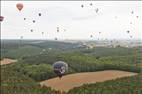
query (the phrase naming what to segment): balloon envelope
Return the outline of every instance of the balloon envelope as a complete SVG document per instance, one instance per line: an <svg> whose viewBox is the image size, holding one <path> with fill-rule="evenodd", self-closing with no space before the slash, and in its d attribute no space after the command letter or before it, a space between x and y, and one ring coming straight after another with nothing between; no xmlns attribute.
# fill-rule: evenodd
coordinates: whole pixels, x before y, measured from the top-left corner
<svg viewBox="0 0 142 94"><path fill-rule="evenodd" d="M33 29L31 29L31 32L33 32Z"/></svg>
<svg viewBox="0 0 142 94"><path fill-rule="evenodd" d="M20 11L23 9L23 4L21 3L17 3L19 4L16 4L17 9Z"/></svg>
<svg viewBox="0 0 142 94"><path fill-rule="evenodd" d="M0 16L0 22L2 22L4 18L3 16Z"/></svg>
<svg viewBox="0 0 142 94"><path fill-rule="evenodd" d="M131 32L129 31L128 29L127 33Z"/></svg>
<svg viewBox="0 0 142 94"><path fill-rule="evenodd" d="M99 10L99 9L97 7L95 10L97 14Z"/></svg>
<svg viewBox="0 0 142 94"><path fill-rule="evenodd" d="M90 3L90 7L91 6L94 4Z"/></svg>
<svg viewBox="0 0 142 94"><path fill-rule="evenodd" d="M35 20L33 20L33 23L35 23Z"/></svg>
<svg viewBox="0 0 142 94"><path fill-rule="evenodd" d="M62 61L58 61L53 64L53 69L56 74L60 77L62 77L63 74L66 74L64 73L68 71L68 64Z"/></svg>
<svg viewBox="0 0 142 94"><path fill-rule="evenodd" d="M85 5L81 5L82 9L84 6Z"/></svg>
<svg viewBox="0 0 142 94"><path fill-rule="evenodd" d="M39 16L41 16L41 13L39 13Z"/></svg>

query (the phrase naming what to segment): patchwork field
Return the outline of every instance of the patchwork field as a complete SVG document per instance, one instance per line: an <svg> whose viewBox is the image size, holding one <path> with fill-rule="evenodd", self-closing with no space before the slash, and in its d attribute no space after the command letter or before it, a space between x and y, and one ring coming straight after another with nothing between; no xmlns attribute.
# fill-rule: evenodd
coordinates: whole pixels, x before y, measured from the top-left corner
<svg viewBox="0 0 142 94"><path fill-rule="evenodd" d="M41 85L46 85L44 86L51 87L53 89L61 91L67 91L75 87L78 87L84 84L88 84L92 83L101 82L108 80L117 79L115 78L120 78L124 77L137 75L137 73L129 72L122 71L112 70L107 70L105 71L93 72L77 73L64 76L60 79L58 77L51 79L40 82Z"/></svg>

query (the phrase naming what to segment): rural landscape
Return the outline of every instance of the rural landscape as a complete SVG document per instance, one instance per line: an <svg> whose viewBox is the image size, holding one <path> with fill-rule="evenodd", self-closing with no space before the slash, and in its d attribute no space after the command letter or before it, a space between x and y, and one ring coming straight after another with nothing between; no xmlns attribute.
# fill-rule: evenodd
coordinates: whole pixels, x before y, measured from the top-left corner
<svg viewBox="0 0 142 94"><path fill-rule="evenodd" d="M142 76L141 72L142 68L142 50L141 45L134 47L130 48L124 47L119 46L114 48L110 47L97 47L90 49L80 45L83 45L79 42L72 43L74 42L53 41L29 40L23 40L22 44L19 45L19 40L2 40L1 55L1 62L8 58L12 60L10 64L5 63L10 60L5 61L1 66L1 90L2 94L12 94L10 93L17 94L101 94L142 94ZM69 66L69 70L60 80L54 72L52 68L53 63L60 60L67 62Z"/></svg>
<svg viewBox="0 0 142 94"><path fill-rule="evenodd" d="M1 13L0 17L1 31L1 50L0 48L1 55L0 59L1 75L1 81L0 90L1 94L142 94L142 29L141 25L142 7L142 1L70 1L1 1Z"/></svg>

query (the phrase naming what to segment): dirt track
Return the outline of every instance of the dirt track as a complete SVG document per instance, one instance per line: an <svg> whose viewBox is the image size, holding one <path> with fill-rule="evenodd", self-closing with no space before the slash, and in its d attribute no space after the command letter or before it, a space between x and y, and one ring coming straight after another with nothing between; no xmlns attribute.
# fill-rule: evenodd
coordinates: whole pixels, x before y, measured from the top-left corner
<svg viewBox="0 0 142 94"><path fill-rule="evenodd" d="M18 61L16 60L5 58L4 59L0 61L0 65L3 65L10 64Z"/></svg>
<svg viewBox="0 0 142 94"><path fill-rule="evenodd" d="M85 84L89 83L88 84L92 83L101 82L108 80L119 78L124 77L137 75L137 73L128 72L122 71L110 70L106 70L108 71L91 72L80 73L72 74L64 76L63 77L62 79L56 78L51 79L40 82L41 85L44 85L52 88L53 89L63 91L68 91L68 90L73 88L74 87L78 87L84 84Z"/></svg>

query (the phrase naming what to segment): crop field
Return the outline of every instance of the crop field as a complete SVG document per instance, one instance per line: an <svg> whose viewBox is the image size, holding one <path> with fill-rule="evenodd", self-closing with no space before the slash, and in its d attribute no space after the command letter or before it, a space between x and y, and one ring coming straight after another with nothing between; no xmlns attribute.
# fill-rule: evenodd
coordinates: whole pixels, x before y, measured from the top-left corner
<svg viewBox="0 0 142 94"><path fill-rule="evenodd" d="M9 58L4 58L4 59L0 61L0 65L4 65L13 63L17 61L18 60L7 59Z"/></svg>
<svg viewBox="0 0 142 94"><path fill-rule="evenodd" d="M62 79L56 78L51 79L40 82L40 84L43 86L44 85L48 87L53 87L51 88L57 90L62 91L66 91L66 92L75 87L77 87L81 86L85 84L90 84L98 82L103 82L109 80L111 80L124 77L133 76L138 74L136 73L121 71L112 70L108 70L106 71L92 72L80 73L72 74L64 76Z"/></svg>

